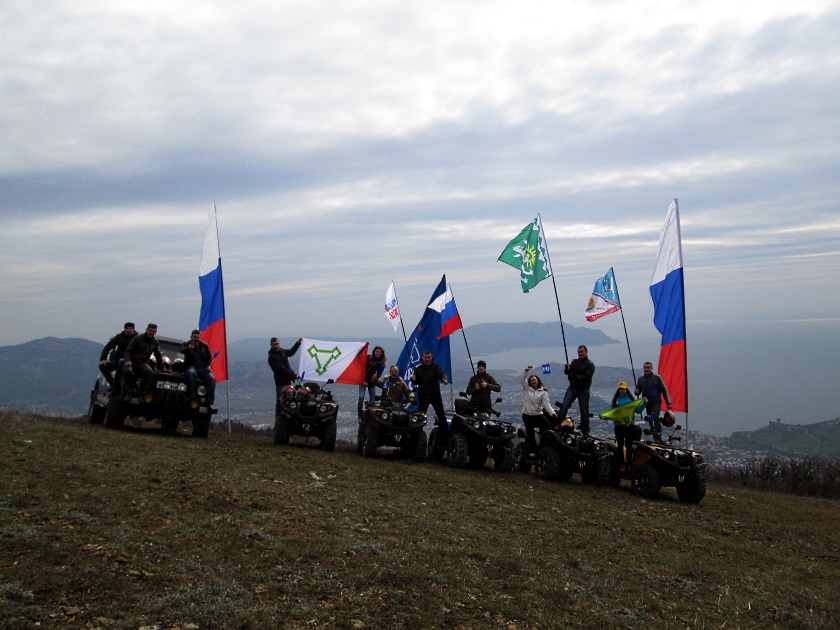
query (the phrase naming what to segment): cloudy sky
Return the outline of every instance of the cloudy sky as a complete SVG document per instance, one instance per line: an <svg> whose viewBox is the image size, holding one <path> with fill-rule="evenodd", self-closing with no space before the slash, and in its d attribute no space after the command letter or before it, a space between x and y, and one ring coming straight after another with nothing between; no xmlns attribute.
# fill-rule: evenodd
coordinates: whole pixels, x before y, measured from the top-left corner
<svg viewBox="0 0 840 630"><path fill-rule="evenodd" d="M208 210L217 203L230 339L278 335L375 337L391 334L382 306L385 289L394 279L406 319L415 322L442 273L447 273L465 323L557 319L553 290L546 284L523 296L514 270L495 261L503 248L539 211L546 227L564 321L579 326L595 279L614 266L630 335L648 356L658 354L648 289L660 229L672 198L680 198L687 293L688 336L703 329L709 339L769 325L773 343L794 328L808 344L840 339L840 10L836 2L489 2L158 2L5 0L0 7L0 283L0 346L49 335L105 340L127 319L158 322L162 334L185 335L198 321L197 273ZM611 316L593 324L623 339L620 317ZM825 383L840 389L836 363L820 367L835 376ZM835 393L818 413L836 411L839 404Z"/></svg>

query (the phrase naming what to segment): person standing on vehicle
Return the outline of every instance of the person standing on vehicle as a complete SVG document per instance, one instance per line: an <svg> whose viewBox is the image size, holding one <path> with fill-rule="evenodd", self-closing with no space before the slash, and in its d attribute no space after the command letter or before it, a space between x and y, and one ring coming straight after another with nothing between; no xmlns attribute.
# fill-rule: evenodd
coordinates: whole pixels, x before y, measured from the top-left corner
<svg viewBox="0 0 840 630"><path fill-rule="evenodd" d="M619 422L615 422L614 430L618 451L618 455L622 458L620 466L620 472L630 471L632 463L632 447L634 435L634 417L630 417L630 425L626 425ZM611 408L615 408L632 402L636 400L635 396L629 392L627 383L622 381L617 384L617 389L613 397L611 404Z"/></svg>
<svg viewBox="0 0 840 630"><path fill-rule="evenodd" d="M299 338L291 348L287 350L281 348L278 338L272 337L270 342L271 346L268 352L268 363L273 372L276 389L276 398L280 398L283 390L286 386L291 385L294 380L299 380L300 376L291 368L288 358L294 355L299 348L303 338Z"/></svg>
<svg viewBox="0 0 840 630"><path fill-rule="evenodd" d="M125 358L125 352L130 342L137 334L133 321L124 323L124 330L113 337L105 345L100 356L100 360L99 369L108 383L111 387L114 393L119 392L121 383L122 369ZM109 356L113 350L113 358L109 359Z"/></svg>
<svg viewBox="0 0 840 630"><path fill-rule="evenodd" d="M526 454L530 459L536 456L536 446L535 429L539 428L542 431L548 427L546 415L558 418L558 414L552 407L549 400L548 391L544 386L538 376L528 374L534 367L530 365L525 368L521 378L524 396L523 404L522 419L526 429Z"/></svg>
<svg viewBox="0 0 840 630"><path fill-rule="evenodd" d="M384 389L383 404L389 401L392 406L400 406L404 404L406 400L412 404L416 401L413 393L406 382L399 376L399 370L397 366L391 366L389 370L389 376L378 383Z"/></svg>
<svg viewBox="0 0 840 630"><path fill-rule="evenodd" d="M643 365L643 375L638 378L635 392L637 396L641 395L645 399L645 403L647 408L654 436L654 441L661 442L661 422L660 415L662 403L662 398L664 397L668 410L672 410L672 405L669 393L663 380L660 375L653 373L652 362L645 362Z"/></svg>
<svg viewBox="0 0 840 630"><path fill-rule="evenodd" d="M429 351L424 351L422 361L417 367L410 380L419 390L418 412L426 413L430 404L435 411L438 430L438 444L446 445L448 441L448 426L440 390L440 382L447 386L448 381L444 370L438 365L433 362L433 354Z"/></svg>
<svg viewBox="0 0 840 630"><path fill-rule="evenodd" d="M216 380L211 368L213 358L209 346L201 340L201 332L196 329L191 332L190 341L181 346L180 353L184 355L185 373L188 388L187 397L188 402L196 397L196 376L204 380L207 390L207 402L209 407L213 408L215 393Z"/></svg>
<svg viewBox="0 0 840 630"><path fill-rule="evenodd" d="M480 359L477 364L477 372L469 381L466 392L471 397L469 402L480 411L484 411L492 407L492 397L491 392L501 392L501 386L492 375L486 372L486 362Z"/></svg>
<svg viewBox="0 0 840 630"><path fill-rule="evenodd" d="M157 365L163 366L163 360L158 340L155 338L158 328L157 324L149 323L144 334L137 335L129 342L124 355L125 359L123 366L124 370L130 370L134 376L141 379L140 390L147 393L151 387L154 376L154 371L151 363L153 357Z"/></svg>
<svg viewBox="0 0 840 630"><path fill-rule="evenodd" d="M570 407L577 398L580 411L580 421L579 426L583 435L590 436L589 404L590 398L590 389L595 369L594 363L588 359L588 348L584 345L580 345L577 350L578 358L565 365L564 372L568 377L569 385L563 400L559 413L561 418L566 418Z"/></svg>
<svg viewBox="0 0 840 630"><path fill-rule="evenodd" d="M358 408L357 406L358 418L361 420L363 416L365 394L367 391L369 404L373 406L377 383L385 370L387 363L386 357L383 347L376 345L372 353L368 354L366 364L366 370L363 383L359 387Z"/></svg>

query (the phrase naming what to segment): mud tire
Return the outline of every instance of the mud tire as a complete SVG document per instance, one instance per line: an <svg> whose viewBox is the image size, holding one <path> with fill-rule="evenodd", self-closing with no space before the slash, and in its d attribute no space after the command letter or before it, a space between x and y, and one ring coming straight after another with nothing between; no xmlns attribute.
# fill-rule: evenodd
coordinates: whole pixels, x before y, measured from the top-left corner
<svg viewBox="0 0 840 630"><path fill-rule="evenodd" d="M337 433L337 421L336 417L332 417L326 424L324 428L324 433L319 446L320 450L330 452L334 452Z"/></svg>
<svg viewBox="0 0 840 630"><path fill-rule="evenodd" d="M465 435L461 433L454 433L449 440L447 452L447 462L449 466L454 468L466 466L469 459L469 446Z"/></svg>
<svg viewBox="0 0 840 630"><path fill-rule="evenodd" d="M126 415L122 401L120 396L112 396L107 409L105 419L105 425L107 428L121 430L124 426Z"/></svg>
<svg viewBox="0 0 840 630"><path fill-rule="evenodd" d="M632 479L632 483L633 491L639 496L643 498L651 498L657 495L661 487L661 483L659 471L654 467L648 463L641 465L633 470Z"/></svg>
<svg viewBox="0 0 840 630"><path fill-rule="evenodd" d="M677 488L677 494L681 502L698 504L703 499L706 493L706 480L703 473L699 472L694 476L684 479L683 483Z"/></svg>

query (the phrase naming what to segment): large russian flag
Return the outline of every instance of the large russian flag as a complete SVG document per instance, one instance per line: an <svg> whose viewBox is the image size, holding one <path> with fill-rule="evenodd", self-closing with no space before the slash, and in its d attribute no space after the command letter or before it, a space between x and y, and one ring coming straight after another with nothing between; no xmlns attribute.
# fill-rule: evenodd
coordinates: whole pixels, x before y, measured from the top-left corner
<svg viewBox="0 0 840 630"><path fill-rule="evenodd" d="M215 202L208 219L199 273L199 282L202 301L199 322L199 329L202 334L202 340L209 345L213 358L212 371L218 383L226 381L228 377L226 346L225 314L223 288L222 267L220 257Z"/></svg>
<svg viewBox="0 0 840 630"><path fill-rule="evenodd" d="M676 198L670 206L659 240L659 249L650 287L654 308L654 324L662 336L658 373L663 379L671 397L673 411L687 412L687 373L686 332L682 253L678 203Z"/></svg>

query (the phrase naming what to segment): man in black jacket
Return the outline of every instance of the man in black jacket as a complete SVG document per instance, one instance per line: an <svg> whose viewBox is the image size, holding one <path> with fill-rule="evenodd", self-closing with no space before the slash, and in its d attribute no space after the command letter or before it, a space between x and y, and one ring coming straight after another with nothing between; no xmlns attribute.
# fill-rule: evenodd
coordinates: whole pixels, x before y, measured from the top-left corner
<svg viewBox="0 0 840 630"><path fill-rule="evenodd" d="M273 372L276 389L276 398L280 398L284 387L291 385L294 380L299 380L300 376L291 368L288 358L294 355L300 346L303 338L299 338L295 344L288 350L281 348L278 338L274 337L270 340L271 346L268 352L268 363Z"/></svg>
<svg viewBox="0 0 840 630"><path fill-rule="evenodd" d="M133 321L124 323L124 330L113 337L105 345L100 356L99 370L112 388L113 392L118 392L120 388L121 378L125 352L130 341L137 335ZM108 357L113 350L113 358Z"/></svg>
<svg viewBox="0 0 840 630"><path fill-rule="evenodd" d="M448 384L447 376L441 367L433 362L433 356L431 352L425 351L422 357L422 361L417 367L410 380L419 389L418 410L425 414L431 404L435 412L437 421L439 443L445 445L448 439L448 426L440 390L440 383Z"/></svg>
<svg viewBox="0 0 840 630"><path fill-rule="evenodd" d="M212 408L214 403L216 381L211 369L213 357L209 346L201 340L201 332L197 329L192 331L189 342L181 346L180 353L184 355L185 375L188 389L187 400L193 400L196 395L196 387L195 382L197 376L203 379L207 388L207 405Z"/></svg>
<svg viewBox="0 0 840 630"><path fill-rule="evenodd" d="M129 370L137 377L142 378L141 387L142 392L148 392L151 387L154 376L154 371L150 363L153 355L158 366L164 365L159 343L155 337L158 329L157 324L149 323L144 334L138 334L131 340L127 347L124 355L125 359L123 366L124 370Z"/></svg>
<svg viewBox="0 0 840 630"><path fill-rule="evenodd" d="M577 348L578 358L565 366L564 372L568 377L570 385L565 394L559 413L560 420L565 419L569 410L576 398L579 402L580 416L579 426L582 433L588 436L590 432L589 403L590 399L590 389L595 369L594 363L588 359L588 350L586 346L582 345Z"/></svg>
<svg viewBox="0 0 840 630"><path fill-rule="evenodd" d="M643 375L638 378L635 393L644 397L646 402L647 415L650 419L655 441L660 443L662 430L660 415L662 402L663 397L670 412L672 405L669 393L665 384L660 375L653 373L652 362L645 362L643 365Z"/></svg>

